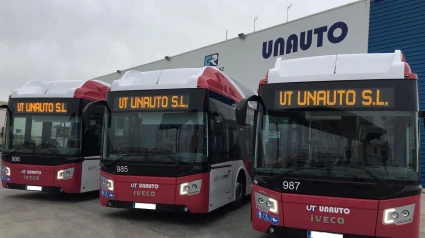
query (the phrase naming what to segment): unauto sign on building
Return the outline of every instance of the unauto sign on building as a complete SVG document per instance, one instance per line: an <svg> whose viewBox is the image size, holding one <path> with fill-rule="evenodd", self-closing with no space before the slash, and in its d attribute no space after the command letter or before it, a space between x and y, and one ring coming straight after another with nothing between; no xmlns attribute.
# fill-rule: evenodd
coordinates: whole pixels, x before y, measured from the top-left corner
<svg viewBox="0 0 425 238"><path fill-rule="evenodd" d="M323 46L323 42L326 41L332 44L337 44L343 41L347 37L348 31L348 26L344 21L339 21L328 27L327 25L304 31L297 33L290 34L287 38L280 37L275 40L271 40L263 42L262 47L262 55L264 59L268 59L272 55L275 57L298 52L299 51L306 51L313 47L319 48Z"/></svg>

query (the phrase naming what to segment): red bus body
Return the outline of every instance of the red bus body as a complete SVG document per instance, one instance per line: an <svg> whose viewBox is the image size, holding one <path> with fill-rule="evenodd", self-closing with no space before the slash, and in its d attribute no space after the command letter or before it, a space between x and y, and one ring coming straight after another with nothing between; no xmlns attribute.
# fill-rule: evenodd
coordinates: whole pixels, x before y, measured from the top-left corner
<svg viewBox="0 0 425 238"><path fill-rule="evenodd" d="M102 154L100 201L103 206L119 208L129 208L176 212L207 213L230 203L237 207L242 198L250 194L252 160L250 155L246 153L252 127L238 127L235 121L234 105L242 99L255 93L245 88L212 66L198 69L177 69L143 72L129 71L119 80L114 81L107 97L107 106L109 113L104 119L112 123L105 122L104 135L104 146ZM248 144L237 146L236 140L240 140ZM222 133L215 134L213 128L221 129ZM223 153L215 152L221 147Z"/></svg>
<svg viewBox="0 0 425 238"><path fill-rule="evenodd" d="M2 155L2 167L1 174L3 188L54 193L58 192L65 193L82 193L98 190L99 179L100 137L83 131L83 127L88 128L81 121L82 110L87 103L99 100L105 100L109 85L99 81L93 80L79 81L51 81L45 82L31 81L23 87L13 91L7 107L8 111L5 130L5 142ZM98 116L97 121L101 127L103 111Z"/></svg>
<svg viewBox="0 0 425 238"><path fill-rule="evenodd" d="M255 136L258 145L254 154L251 217L254 230L284 237L333 238L365 238L369 237L390 238L419 238L422 189L419 176L419 131L418 118L424 117L418 106L417 75L412 73L401 52L396 51L390 54L357 54L322 56L290 60L277 60L275 68L267 73L266 78L260 81L259 97L248 99L259 102L258 115L255 122L258 132ZM266 151L276 151L276 157L270 152ZM244 115L236 117L242 121ZM324 95L320 100L317 95Z"/></svg>

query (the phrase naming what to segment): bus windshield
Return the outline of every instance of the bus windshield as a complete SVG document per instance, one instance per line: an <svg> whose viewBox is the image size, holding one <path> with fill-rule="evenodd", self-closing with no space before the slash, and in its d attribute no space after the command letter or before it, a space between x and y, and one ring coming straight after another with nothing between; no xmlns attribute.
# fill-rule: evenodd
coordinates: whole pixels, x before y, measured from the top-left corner
<svg viewBox="0 0 425 238"><path fill-rule="evenodd" d="M10 121L10 129L6 136L7 143L4 149L6 151L13 151L18 153L33 154L38 154L56 156L81 156L81 118L77 116L47 115L16 115L7 120Z"/></svg>
<svg viewBox="0 0 425 238"><path fill-rule="evenodd" d="M180 163L198 163L207 161L206 150L205 129L205 113L201 112L120 112L112 114L111 121L111 127L107 129L107 134L104 138L103 156L103 160L113 161L119 159L126 162L137 163L167 164L175 162Z"/></svg>
<svg viewBox="0 0 425 238"><path fill-rule="evenodd" d="M258 117L257 142L256 152L257 160L254 165L256 173L285 173L295 176L331 177L335 180L355 178L372 179L371 176L376 177L389 183L419 183L418 134L418 127L417 112L405 111L348 111L344 110L314 111L289 111L280 110L274 111L260 112Z"/></svg>

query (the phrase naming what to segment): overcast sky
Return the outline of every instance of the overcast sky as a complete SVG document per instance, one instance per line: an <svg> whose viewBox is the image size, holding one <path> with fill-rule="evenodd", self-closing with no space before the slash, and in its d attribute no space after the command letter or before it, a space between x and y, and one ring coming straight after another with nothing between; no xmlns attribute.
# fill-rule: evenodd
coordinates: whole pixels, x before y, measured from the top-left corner
<svg viewBox="0 0 425 238"><path fill-rule="evenodd" d="M161 59L167 55L171 56L221 41L225 40L226 29L228 29L228 38L236 37L239 32L249 33L253 31L253 20L257 15L256 30L267 28L285 22L287 18L287 7L292 3L289 13L289 21L352 2L357 0L269 0L265 1L253 0L124 0L45 0L41 1L27 0L0 1L0 101L8 98L12 89L23 86L29 80L59 80L88 79L111 73L119 69L124 69Z"/></svg>

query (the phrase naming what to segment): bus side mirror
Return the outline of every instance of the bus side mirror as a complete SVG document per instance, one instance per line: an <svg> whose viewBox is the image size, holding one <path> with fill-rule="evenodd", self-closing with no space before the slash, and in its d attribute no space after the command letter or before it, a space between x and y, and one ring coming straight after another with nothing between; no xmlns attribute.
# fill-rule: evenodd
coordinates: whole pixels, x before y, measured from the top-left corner
<svg viewBox="0 0 425 238"><path fill-rule="evenodd" d="M235 115L237 124L243 126L245 125L246 120L247 106L248 102L247 100L243 100L236 105Z"/></svg>
<svg viewBox="0 0 425 238"><path fill-rule="evenodd" d="M223 120L221 116L215 116L214 125L215 135L222 135L223 133Z"/></svg>
<svg viewBox="0 0 425 238"><path fill-rule="evenodd" d="M246 122L246 116L248 109L248 102L250 101L254 101L259 102L263 105L264 109L265 107L260 97L256 95L253 95L248 98L246 98L240 101L236 106L235 113L236 121L238 125L245 126Z"/></svg>
<svg viewBox="0 0 425 238"><path fill-rule="evenodd" d="M102 100L98 101L97 101L89 103L85 106L82 112L82 117L85 124L89 125L91 124L92 114L94 114L94 112L96 108L95 106L105 106L108 111L108 127L112 126L111 125L111 111L106 101Z"/></svg>

